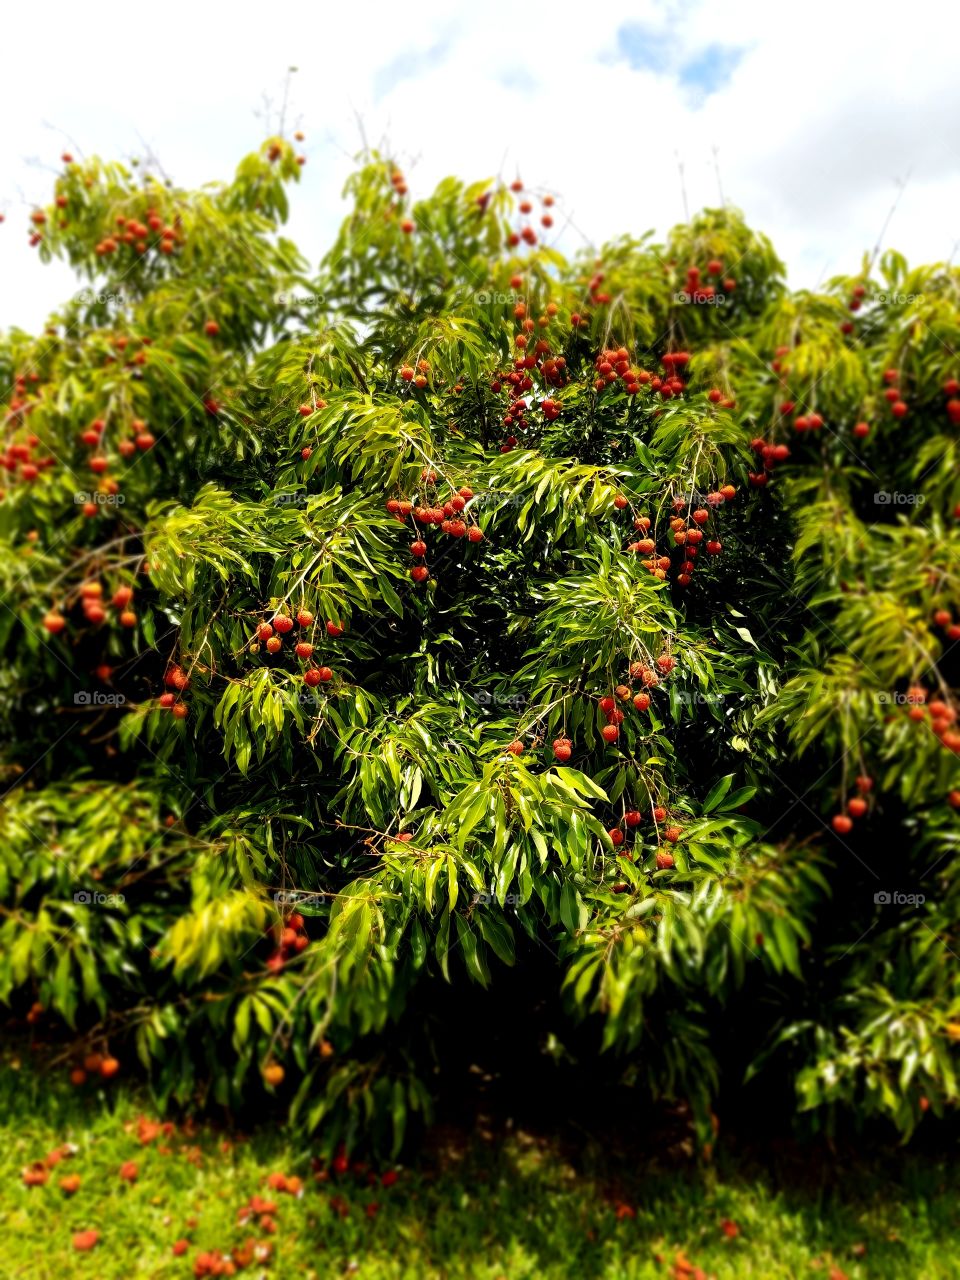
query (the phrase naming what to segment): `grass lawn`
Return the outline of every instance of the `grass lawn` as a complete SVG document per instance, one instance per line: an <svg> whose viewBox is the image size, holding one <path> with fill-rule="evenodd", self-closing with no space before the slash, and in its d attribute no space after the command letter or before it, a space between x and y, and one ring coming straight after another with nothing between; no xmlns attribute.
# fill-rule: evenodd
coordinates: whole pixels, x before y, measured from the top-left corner
<svg viewBox="0 0 960 1280"><path fill-rule="evenodd" d="M312 1169L308 1145L298 1134L262 1128L245 1137L209 1126L178 1125L173 1132L157 1131L149 1106L122 1082L89 1091L74 1090L25 1067L0 1069L0 1277L113 1279L233 1274L213 1253L234 1258L235 1274L272 1277L473 1278L480 1280L542 1280L549 1277L668 1277L703 1275L722 1277L954 1277L959 1274L960 1178L945 1159L910 1156L845 1166L822 1161L791 1174L720 1154L718 1167L704 1170L676 1160L661 1167L648 1150L629 1160L604 1158L592 1142L575 1152L520 1130L500 1139L435 1133L417 1164L382 1182L383 1169L334 1173ZM46 1159L46 1182L25 1186L24 1169ZM96 1244L80 1252L73 1237L97 1231ZM76 1176L80 1183L71 1193L60 1180ZM77 1149L50 1161L66 1143ZM269 1184L293 1178L292 1190Z"/></svg>

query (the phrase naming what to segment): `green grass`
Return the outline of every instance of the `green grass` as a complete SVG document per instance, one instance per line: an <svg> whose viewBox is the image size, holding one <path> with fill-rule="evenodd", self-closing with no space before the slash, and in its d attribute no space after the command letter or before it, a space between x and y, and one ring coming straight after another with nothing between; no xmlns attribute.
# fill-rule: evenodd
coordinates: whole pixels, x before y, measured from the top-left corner
<svg viewBox="0 0 960 1280"><path fill-rule="evenodd" d="M262 1128L247 1139L205 1125L142 1145L136 1133L136 1118L151 1111L126 1085L76 1092L31 1070L0 1070L0 1277L46 1278L190 1277L199 1251L218 1249L225 1254L248 1239L267 1241L274 1251L269 1263L254 1263L237 1274L268 1277L473 1278L480 1280L544 1280L551 1277L608 1277L620 1280L673 1276L676 1250L715 1277L830 1277L833 1266L848 1277L953 1277L960 1274L958 1176L945 1160L906 1156L885 1173L889 1160L838 1167L822 1161L794 1169L790 1178L743 1159L704 1171L639 1152L632 1162L604 1155L592 1144L572 1155L543 1138L517 1132L503 1142L435 1134L418 1162L387 1189L353 1173L318 1183L311 1172L308 1143L296 1134ZM22 1168L67 1141L79 1149L53 1169L46 1185L28 1188L22 1182ZM238 1210L255 1194L277 1201L275 1235L237 1222ZM304 1179L300 1198L267 1189L265 1178L274 1171ZM72 1234L93 1227L101 1239L90 1253L74 1251ZM59 1178L74 1172L83 1182L70 1198L59 1189ZM128 1160L137 1162L139 1177L132 1185L121 1180L118 1170ZM174 1258L171 1246L183 1236L192 1242L186 1255ZM719 1225L726 1218L738 1224L739 1235L728 1239ZM617 1204L628 1205L636 1216L617 1215Z"/></svg>

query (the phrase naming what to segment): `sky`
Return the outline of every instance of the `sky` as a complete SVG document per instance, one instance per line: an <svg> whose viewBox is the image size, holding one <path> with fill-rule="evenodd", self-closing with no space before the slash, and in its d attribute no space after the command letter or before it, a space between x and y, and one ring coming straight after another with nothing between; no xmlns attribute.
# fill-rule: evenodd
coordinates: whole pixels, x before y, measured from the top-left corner
<svg viewBox="0 0 960 1280"><path fill-rule="evenodd" d="M48 198L62 151L122 160L151 151L176 183L187 185L230 176L238 160L276 127L288 79L287 131L303 128L307 161L287 229L311 261L319 260L344 214L342 186L364 141L387 150L401 164L414 197L451 172L470 180L498 176L557 194L555 242L566 253L625 232L665 231L698 208L731 202L772 239L796 287L814 287L832 275L854 271L880 238L916 264L948 260L960 251L960 75L956 74L960 10L954 0L808 1L791 7L768 0L621 0L610 13L567 0L544 4L410 0L406 3L210 3L173 1L139 10L47 0L42 9L8 5L3 20L5 55L0 93L0 325L38 329L51 310L81 286L63 265L43 266L26 243L29 211Z"/></svg>

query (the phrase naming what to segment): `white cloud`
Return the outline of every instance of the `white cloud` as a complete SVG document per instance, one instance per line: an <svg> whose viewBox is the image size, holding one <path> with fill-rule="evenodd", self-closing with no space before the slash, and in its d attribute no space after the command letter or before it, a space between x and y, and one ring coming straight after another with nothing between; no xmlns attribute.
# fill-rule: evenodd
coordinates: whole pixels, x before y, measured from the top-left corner
<svg viewBox="0 0 960 1280"><path fill-rule="evenodd" d="M306 129L309 162L293 202L292 232L313 260L321 255L343 213L339 192L362 138L388 142L405 165L415 195L451 171L470 178L500 173L558 193L565 250L626 231L666 230L684 215L676 155L682 158L690 210L719 201L712 148L717 147L724 194L773 239L796 284L815 285L821 276L854 269L874 242L902 180L909 179L885 239L917 262L947 258L958 235L953 212L960 196L960 145L946 123L958 118L960 87L955 71L955 13L946 0L916 0L906 17L900 4L846 5L816 0L790 12L765 0L620 4L613 18L564 0L546 8L496 2L452 9L438 0L328 7L296 1L274 10L240 0L228 8L171 1L158 11L110 15L52 0L39 15L21 6L6 15L8 57L0 84L0 111L7 125L0 146L0 206L8 217L0 229L0 323L36 327L72 286L69 272L40 266L24 241L30 203L45 198L67 137L72 151L124 158L151 146L177 182L192 183L229 174L239 157L260 142L266 126L255 114L266 91L278 105L284 69L295 64L288 120ZM711 46L740 53L728 80L698 103L680 72ZM651 33L650 62L662 72L634 68L616 31L627 22Z"/></svg>

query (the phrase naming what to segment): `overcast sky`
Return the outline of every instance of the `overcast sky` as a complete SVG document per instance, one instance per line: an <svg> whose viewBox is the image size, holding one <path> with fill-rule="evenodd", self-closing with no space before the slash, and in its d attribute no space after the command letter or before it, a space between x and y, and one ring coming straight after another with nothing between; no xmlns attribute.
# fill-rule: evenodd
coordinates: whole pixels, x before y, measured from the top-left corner
<svg viewBox="0 0 960 1280"><path fill-rule="evenodd" d="M116 7L47 1L42 7L8 5L2 18L5 53L0 89L0 324L35 328L75 286L66 268L43 267L25 243L31 203L47 199L61 151L124 159L150 148L176 182L189 184L230 175L237 160L266 136L265 95L276 120L286 67L293 65L287 121L307 133L304 181L294 193L290 230L310 259L318 260L343 213L341 187L363 139L389 146L417 196L449 172L471 179L502 174L557 193L556 239L566 252L623 232L664 231L685 214L677 158L683 162L689 211L719 202L717 167L723 195L772 238L796 285L813 285L832 274L858 269L862 253L872 248L899 193L899 203L883 239L917 263L950 259L960 238L960 9L955 0L918 0L905 4L810 0L788 8L771 0L622 0L609 12L567 0L546 4L412 0L407 3L203 3Z"/></svg>

